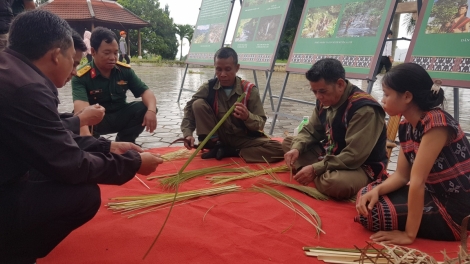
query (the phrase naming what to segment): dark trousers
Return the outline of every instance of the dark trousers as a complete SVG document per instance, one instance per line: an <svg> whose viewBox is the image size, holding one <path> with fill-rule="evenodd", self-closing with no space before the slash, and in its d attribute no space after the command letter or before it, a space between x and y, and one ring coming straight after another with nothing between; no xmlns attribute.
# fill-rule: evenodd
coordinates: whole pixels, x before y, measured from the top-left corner
<svg viewBox="0 0 470 264"><path fill-rule="evenodd" d="M26 181L0 186L0 263L10 263L14 264L33 263L39 258L45 257L50 252L68 235L74 230L93 218L100 206L100 190L96 184L82 184L74 185L61 183L45 179L41 181Z"/></svg>
<svg viewBox="0 0 470 264"><path fill-rule="evenodd" d="M227 133L223 125L217 131L219 139L225 146L240 149L240 155L247 163L262 162L277 162L283 159L284 153L280 142L260 135L256 137L244 134L243 135L231 134ZM196 120L196 131L198 136L210 134L209 133L218 122L213 110L204 99L199 99L194 101L192 106Z"/></svg>
<svg viewBox="0 0 470 264"><path fill-rule="evenodd" d="M124 57L124 60L125 58L127 64L131 63L130 62L130 59L128 55L126 54L122 55L124 54L120 54L119 57L119 61L122 62Z"/></svg>
<svg viewBox="0 0 470 264"><path fill-rule="evenodd" d="M136 138L141 134L145 127L142 125L144 117L147 111L147 107L140 101L128 103L127 102L126 106L116 111L108 112L107 110L103 120L99 124L94 127L93 136L98 137L105 134L117 133L116 141L129 142L135 143Z"/></svg>
<svg viewBox="0 0 470 264"><path fill-rule="evenodd" d="M385 56L381 56L380 63L379 61L379 66L377 74L381 73L382 70L384 66L387 73L391 68L392 66L392 64L389 57Z"/></svg>

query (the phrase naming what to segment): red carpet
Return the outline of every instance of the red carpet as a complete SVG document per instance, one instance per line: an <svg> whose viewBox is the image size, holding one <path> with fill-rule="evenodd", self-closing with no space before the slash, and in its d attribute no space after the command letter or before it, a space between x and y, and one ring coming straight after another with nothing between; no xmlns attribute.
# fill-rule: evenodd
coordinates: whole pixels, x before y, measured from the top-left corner
<svg viewBox="0 0 470 264"><path fill-rule="evenodd" d="M153 189L149 190L135 178L123 186L101 186L103 206L92 220L72 233L45 258L38 260L37 264L52 263L115 263L296 263L323 263L315 258L305 256L302 246L342 247L347 248L364 247L371 233L353 221L356 212L354 203L331 201L319 201L298 192L282 187L275 187L283 192L303 201L314 209L320 215L325 233L316 239L314 227L285 206L266 194L246 192L241 192L206 198L182 205L175 206L163 233L146 259L142 258L156 236L168 212L168 208L129 219L125 218L106 209L105 205L109 198L130 195L139 195L163 192L156 181L146 181L144 176L138 176ZM444 259L440 251L446 249L448 253L458 251L459 242L441 242L418 239L410 247L426 252L439 260ZM184 183L180 187L180 191L198 189L213 186L203 176ZM196 157L186 170L231 163L229 159L221 161L200 159ZM185 160L174 162L167 162L158 168L155 175L177 172ZM233 182L245 188L249 187L260 178L256 178ZM161 148L151 151L163 154L179 148ZM289 180L289 173L277 174L284 182ZM288 231L280 233L291 226ZM236 161L243 163L238 157Z"/></svg>

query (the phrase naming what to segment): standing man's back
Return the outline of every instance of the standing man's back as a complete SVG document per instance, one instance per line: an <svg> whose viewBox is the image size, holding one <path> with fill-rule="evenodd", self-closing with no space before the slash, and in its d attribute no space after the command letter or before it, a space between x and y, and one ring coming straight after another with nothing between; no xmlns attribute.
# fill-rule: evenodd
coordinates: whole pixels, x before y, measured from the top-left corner
<svg viewBox="0 0 470 264"><path fill-rule="evenodd" d="M17 15L26 9L28 10L36 8L33 0L1 0L0 3L0 52L6 47L9 29L12 19Z"/></svg>

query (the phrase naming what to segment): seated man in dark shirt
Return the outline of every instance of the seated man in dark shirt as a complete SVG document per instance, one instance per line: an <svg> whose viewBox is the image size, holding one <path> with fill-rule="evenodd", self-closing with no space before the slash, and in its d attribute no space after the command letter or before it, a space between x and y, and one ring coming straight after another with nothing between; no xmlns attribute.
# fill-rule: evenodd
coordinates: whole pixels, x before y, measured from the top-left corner
<svg viewBox="0 0 470 264"><path fill-rule="evenodd" d="M42 10L35 10L20 14L11 24L8 48L0 54L0 82L2 86L0 92L0 158L0 263L34 263L37 258L44 257L71 232L91 219L96 213L100 205L100 191L97 184L122 184L133 178L136 173L151 174L162 160L149 153L140 153L130 146L115 148L108 140L77 136L63 126L57 110L57 87L63 86L73 69L73 57L75 53L72 41L72 31L67 22L52 13ZM41 181L30 181L29 174L32 169L43 175L49 180Z"/></svg>

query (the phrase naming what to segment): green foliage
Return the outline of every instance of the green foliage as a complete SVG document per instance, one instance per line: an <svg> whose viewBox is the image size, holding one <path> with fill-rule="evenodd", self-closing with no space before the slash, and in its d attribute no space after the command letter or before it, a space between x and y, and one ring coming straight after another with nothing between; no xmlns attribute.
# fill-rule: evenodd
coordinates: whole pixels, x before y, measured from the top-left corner
<svg viewBox="0 0 470 264"><path fill-rule="evenodd" d="M194 27L188 24L175 24L176 32L176 33L180 38L180 46L181 44L180 53L180 60L184 59L183 58L182 53L183 43L183 39L186 38L187 38L189 42L191 42L189 38L190 35L191 39L194 31Z"/></svg>
<svg viewBox="0 0 470 264"><path fill-rule="evenodd" d="M382 15L383 9L384 9L385 1L381 0L368 0L364 2L357 2L349 3L347 4L347 8L345 8L343 15L343 20L346 20L359 14L367 13L368 16L378 16Z"/></svg>
<svg viewBox="0 0 470 264"><path fill-rule="evenodd" d="M146 28L141 29L142 43L142 49L153 54L160 54L165 59L174 59L177 53L178 47L178 43L175 35L176 31L174 26L173 19L169 17L168 7L165 9L160 8L160 4L158 0L120 0L117 2L144 20L149 22L151 26ZM137 30L131 30L128 37L129 37L131 44L130 50L132 54L137 54L138 42Z"/></svg>
<svg viewBox="0 0 470 264"><path fill-rule="evenodd" d="M305 4L305 0L292 0L292 6L287 18L287 23L284 31L280 38L280 42L278 51L277 55L277 59L282 60L287 60L289 56L291 47L292 47L297 29L301 16L304 4Z"/></svg>
<svg viewBox="0 0 470 264"><path fill-rule="evenodd" d="M188 33L186 37L186 38L191 46L193 36L194 34L194 26L192 26L192 30L189 32Z"/></svg>
<svg viewBox="0 0 470 264"><path fill-rule="evenodd" d="M405 14L404 19L402 23L402 25L405 25L408 34L413 34L414 31L416 26L416 20L414 19L412 14Z"/></svg>

